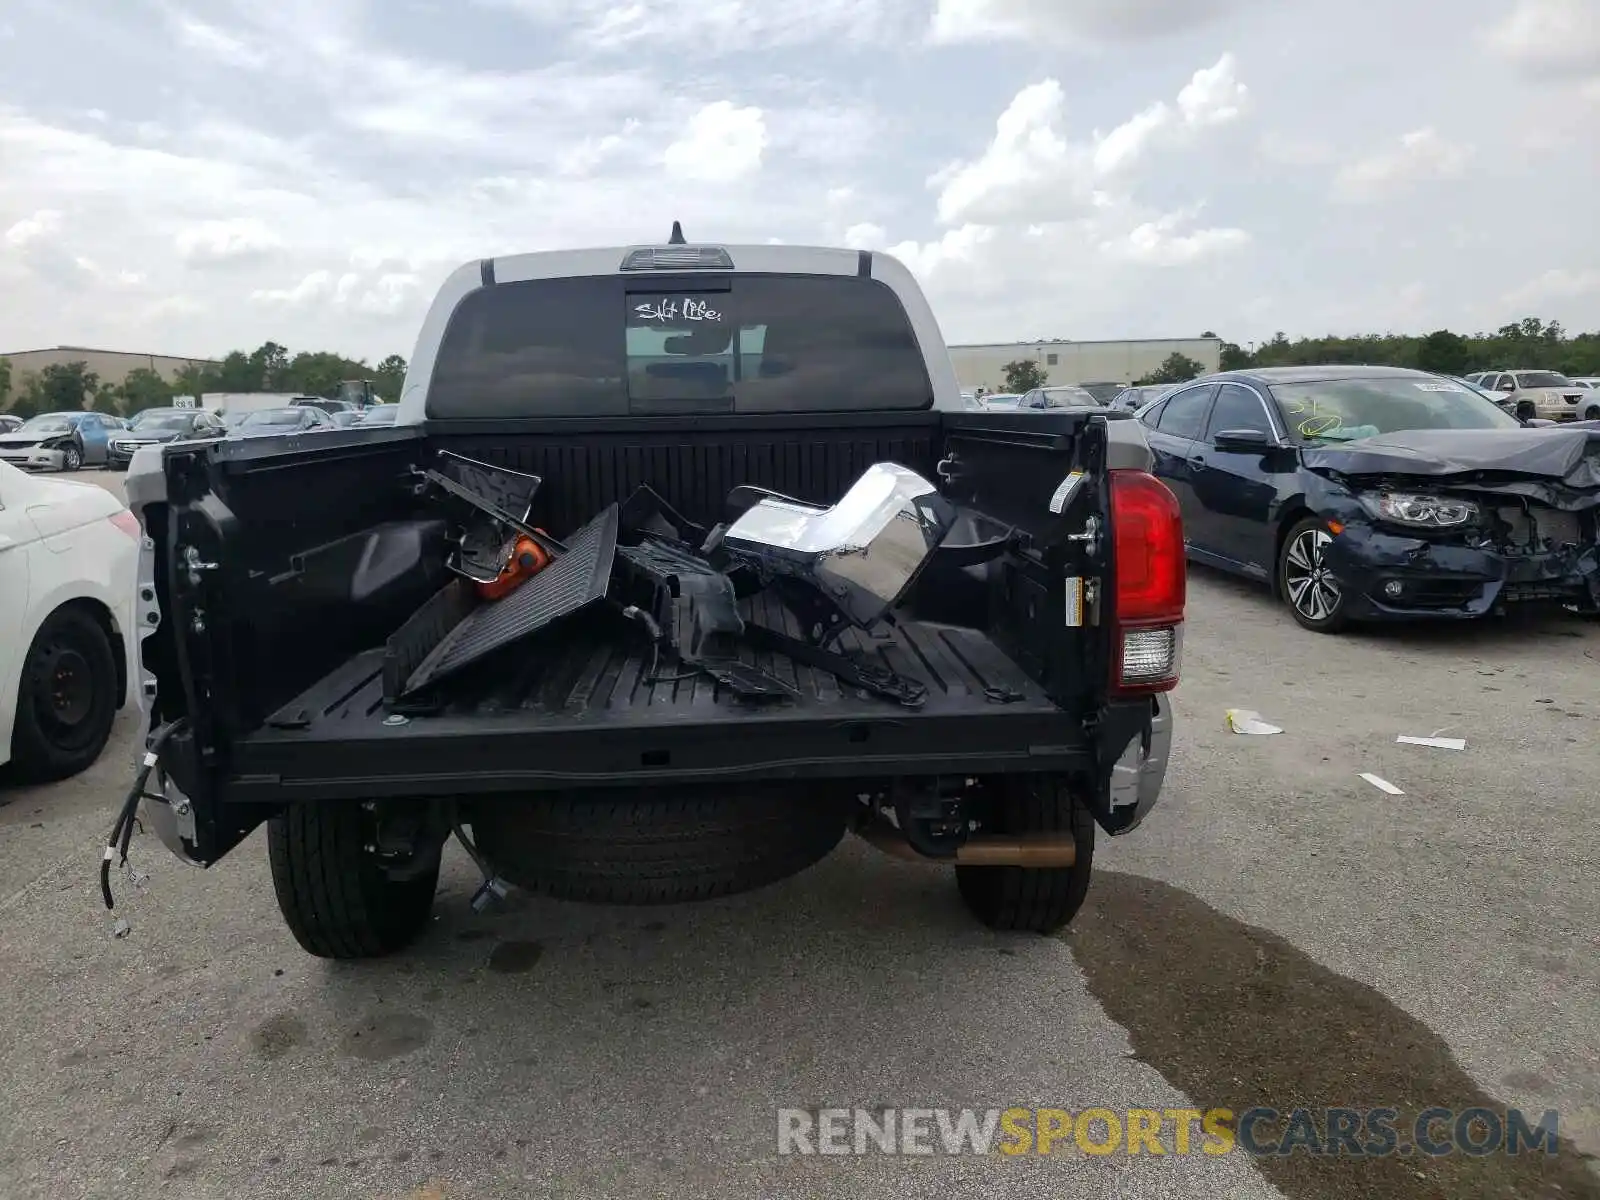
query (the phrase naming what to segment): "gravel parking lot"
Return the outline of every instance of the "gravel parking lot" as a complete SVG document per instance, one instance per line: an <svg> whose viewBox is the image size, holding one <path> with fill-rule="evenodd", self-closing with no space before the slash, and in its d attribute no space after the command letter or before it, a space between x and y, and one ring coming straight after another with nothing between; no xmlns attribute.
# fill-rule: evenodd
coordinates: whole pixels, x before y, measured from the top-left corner
<svg viewBox="0 0 1600 1200"><path fill-rule="evenodd" d="M106 757L83 777L42 790L0 786L0 961L7 1037L0 1039L0 1197L355 1197L886 1197L1038 1194L1107 1197L1600 1196L1600 1180L1579 1153L1600 1154L1600 811L1592 781L1600 776L1600 626L1558 617L1320 637L1303 632L1262 591L1197 569L1193 574L1178 741L1163 803L1139 832L1100 844L1089 906L1062 939L993 936L970 922L941 870L897 861L853 842L804 875L753 895L684 908L611 910L517 897L483 917L467 910L476 874L453 846L431 931L405 956L375 964L328 964L302 954L278 918L260 833L211 873L182 868L149 836L134 839L134 861L152 875L144 894L121 887L132 936L113 941L95 878L101 841L132 770L134 719L125 714ZM1350 1162L1298 1157L780 1158L775 1111L786 1106L1174 1107L1510 1105L1561 1112L1562 1154ZM1286 732L1269 738L1232 735L1223 724L1228 707L1254 708ZM1466 737L1463 752L1394 744L1397 733ZM1357 773L1391 779L1406 795L1382 794ZM120 475L84 474L116 489Z"/></svg>

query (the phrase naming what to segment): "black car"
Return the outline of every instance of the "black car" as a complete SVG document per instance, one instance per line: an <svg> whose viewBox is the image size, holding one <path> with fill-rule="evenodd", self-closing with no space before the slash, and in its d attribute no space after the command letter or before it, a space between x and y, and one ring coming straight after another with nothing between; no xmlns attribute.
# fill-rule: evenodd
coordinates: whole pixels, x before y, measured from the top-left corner
<svg viewBox="0 0 1600 1200"><path fill-rule="evenodd" d="M111 436L105 465L107 469L127 469L139 447L185 440L225 437L227 430L221 418L202 408L147 408L133 418L128 429L115 431Z"/></svg>
<svg viewBox="0 0 1600 1200"><path fill-rule="evenodd" d="M1480 617L1515 602L1551 601L1590 611L1600 608L1600 552L1596 551L1600 487L1600 431L1571 427L1532 428L1459 382L1420 371L1384 367L1304 366L1216 374L1193 381L1141 411L1160 476L1179 498L1188 554L1194 561L1270 583L1302 626L1334 633L1356 620Z"/></svg>

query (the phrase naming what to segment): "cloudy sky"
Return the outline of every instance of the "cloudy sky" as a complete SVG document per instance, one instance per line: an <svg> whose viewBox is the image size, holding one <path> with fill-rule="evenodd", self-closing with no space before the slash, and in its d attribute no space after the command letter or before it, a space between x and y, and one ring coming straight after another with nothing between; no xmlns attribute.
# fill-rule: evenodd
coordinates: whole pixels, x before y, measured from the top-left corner
<svg viewBox="0 0 1600 1200"><path fill-rule="evenodd" d="M370 356L407 353L432 288L457 263L497 252L662 240L676 217L694 240L838 243L891 250L923 279L950 341L1195 335L1208 328L1241 342L1287 333L1490 328L1531 313L1592 330L1600 320L1600 0L923 0L10 0L0 8L0 351L66 343L203 356L268 340Z"/></svg>

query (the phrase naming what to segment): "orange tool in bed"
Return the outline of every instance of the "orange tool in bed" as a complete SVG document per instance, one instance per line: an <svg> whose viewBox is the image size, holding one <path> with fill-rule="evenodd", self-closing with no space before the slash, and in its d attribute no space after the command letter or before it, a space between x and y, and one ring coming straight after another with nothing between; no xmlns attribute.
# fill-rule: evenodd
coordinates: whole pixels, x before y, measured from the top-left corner
<svg viewBox="0 0 1600 1200"><path fill-rule="evenodd" d="M483 601L494 601L502 598L551 562L551 557L534 539L524 536L518 536L505 565L494 582L476 584L478 592Z"/></svg>

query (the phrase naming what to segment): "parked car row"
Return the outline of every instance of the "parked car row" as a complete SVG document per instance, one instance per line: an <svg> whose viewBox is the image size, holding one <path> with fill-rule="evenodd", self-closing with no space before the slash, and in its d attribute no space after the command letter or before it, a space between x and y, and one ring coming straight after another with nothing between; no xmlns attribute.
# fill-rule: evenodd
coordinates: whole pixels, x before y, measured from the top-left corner
<svg viewBox="0 0 1600 1200"><path fill-rule="evenodd" d="M1553 371L1488 371L1449 379L1487 396L1505 410L1516 415L1553 421L1600 420L1600 377L1569 378ZM987 409L1050 409L1096 405L1135 412L1183 384L1125 385L1089 383L1077 385L1052 385L1031 390L1024 394L992 394L977 396L978 404Z"/></svg>
<svg viewBox="0 0 1600 1200"><path fill-rule="evenodd" d="M1118 384L1084 384L1080 385L1049 385L1022 393L992 393L978 397L981 407L992 410L1033 410L1090 407L1108 407L1132 412L1178 386L1174 384L1146 386L1133 386Z"/></svg>
<svg viewBox="0 0 1600 1200"><path fill-rule="evenodd" d="M1600 419L1600 396L1592 389L1557 372L1537 370L1500 370L1474 373L1465 377L1472 385L1505 397L1512 409L1526 401L1531 407L1531 415L1553 421L1590 420Z"/></svg>
<svg viewBox="0 0 1600 1200"><path fill-rule="evenodd" d="M258 409L229 415L201 408L170 407L143 410L130 420L94 412L62 412L41 414L25 420L7 416L0 424L0 461L30 471L75 471L87 466L126 470L135 453L144 446L193 439L271 436L393 424L396 406L388 403L360 409L350 402L307 397L283 407Z"/></svg>

